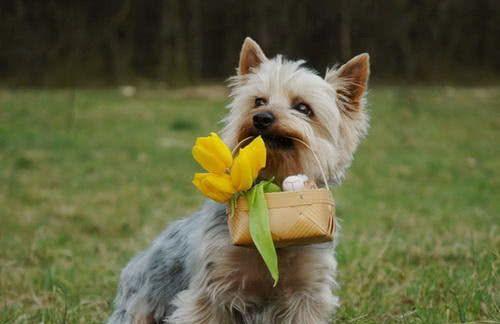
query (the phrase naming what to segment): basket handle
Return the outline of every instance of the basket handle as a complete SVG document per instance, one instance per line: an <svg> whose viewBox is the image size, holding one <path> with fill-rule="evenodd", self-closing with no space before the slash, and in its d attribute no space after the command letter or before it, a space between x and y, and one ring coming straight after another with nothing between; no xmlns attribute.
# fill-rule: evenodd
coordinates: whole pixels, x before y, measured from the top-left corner
<svg viewBox="0 0 500 324"><path fill-rule="evenodd" d="M317 155L311 147L304 141L298 138L290 136L285 136L290 139L298 142L305 146L311 152L317 163L321 173L324 182L324 186L329 192L331 188L329 188L327 179L326 174L323 168ZM245 138L238 143L236 145L233 149L232 151L232 155L234 156L236 152L237 149L241 147L242 144L251 139L255 138L255 136L250 136Z"/></svg>

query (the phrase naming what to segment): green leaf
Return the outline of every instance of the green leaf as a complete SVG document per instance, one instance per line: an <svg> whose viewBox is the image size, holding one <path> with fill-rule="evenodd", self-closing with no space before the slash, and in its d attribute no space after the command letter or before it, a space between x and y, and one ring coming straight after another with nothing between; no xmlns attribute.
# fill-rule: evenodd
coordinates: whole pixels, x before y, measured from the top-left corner
<svg viewBox="0 0 500 324"><path fill-rule="evenodd" d="M263 189L265 193L276 192L281 192L281 188L277 185L271 181L268 181L264 183Z"/></svg>
<svg viewBox="0 0 500 324"><path fill-rule="evenodd" d="M245 195L249 208L249 226L252 239L256 247L263 259L274 281L274 285L275 287L279 279L278 260L276 250L272 238L270 229L268 209L264 194L264 188L267 182L263 181L251 188Z"/></svg>

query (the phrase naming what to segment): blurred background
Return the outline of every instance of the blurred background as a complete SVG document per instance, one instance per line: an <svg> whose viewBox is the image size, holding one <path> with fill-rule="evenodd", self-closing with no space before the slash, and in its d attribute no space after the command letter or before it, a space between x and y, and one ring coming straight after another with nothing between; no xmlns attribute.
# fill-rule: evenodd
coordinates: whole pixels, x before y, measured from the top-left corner
<svg viewBox="0 0 500 324"><path fill-rule="evenodd" d="M357 53L368 52L372 55L374 78L382 80L419 82L432 81L454 81L462 83L493 81L500 70L500 6L498 0L449 0L439 1L429 0L417 1L401 0L379 1L245 1L155 0L65 1L59 0L41 1L2 1L0 15L0 81L14 85L71 85L120 84L139 80L160 81L168 85L183 85L202 81L223 79L233 72L237 62L237 55L244 37L250 35L269 53L283 53L292 58L306 58L311 66L322 72L326 66L345 61Z"/></svg>
<svg viewBox="0 0 500 324"><path fill-rule="evenodd" d="M204 198L191 185L192 173L201 171L190 155L195 138L219 130L228 100L224 80L235 72L243 39L248 35L258 41L269 58L280 52L293 59L307 59L307 65L323 74L327 66L342 63L360 52L370 52L372 68L368 97L371 125L368 137L361 145L344 183L333 191L343 232L337 250L340 305L334 323L500 323L500 198L500 0L283 1L230 1L170 0L48 1L0 0L0 323L102 323L110 313L120 271L134 254L148 246L168 223L198 209Z"/></svg>

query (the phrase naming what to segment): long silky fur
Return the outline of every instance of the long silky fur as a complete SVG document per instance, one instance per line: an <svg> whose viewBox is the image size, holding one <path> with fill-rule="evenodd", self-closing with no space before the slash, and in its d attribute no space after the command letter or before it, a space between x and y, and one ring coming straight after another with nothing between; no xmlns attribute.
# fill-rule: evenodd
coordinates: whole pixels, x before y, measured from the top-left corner
<svg viewBox="0 0 500 324"><path fill-rule="evenodd" d="M337 241L327 243L278 249L280 280L277 287L272 288L272 279L256 250L232 245L227 225L226 206L207 201L199 212L171 224L152 244L149 248L132 259L122 272L114 311L109 319L108 324L139 323L149 324L162 322L179 324L206 323L210 324L253 323L307 323L316 324L329 322L340 301L333 293L337 287L335 279L337 266L334 249ZM325 168L330 183L339 184L352 160L353 154L368 128L368 116L364 107L365 100L351 101L346 92L355 80L338 74L338 70L328 70L325 79L303 66L303 61L289 61L280 56L268 60L257 45L247 40L244 49L256 50L262 60L259 65L245 69L251 72L230 78L231 99L228 116L224 119L223 139L233 148L239 139L247 135L254 110L253 103L256 97L269 98L268 108L276 114L280 132L292 132L310 145L320 158L319 166L308 150L296 147L287 157L295 161L284 161L282 167L289 165L316 180L321 181L320 166ZM313 109L315 115L309 119L289 107L297 96L306 101ZM271 172L279 173L280 163L275 163Z"/></svg>

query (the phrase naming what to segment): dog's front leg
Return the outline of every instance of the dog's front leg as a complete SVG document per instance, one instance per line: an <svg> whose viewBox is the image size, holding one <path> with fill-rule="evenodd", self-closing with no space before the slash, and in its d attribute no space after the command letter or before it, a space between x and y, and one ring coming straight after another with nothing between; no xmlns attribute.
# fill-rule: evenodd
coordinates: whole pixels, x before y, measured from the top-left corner
<svg viewBox="0 0 500 324"><path fill-rule="evenodd" d="M209 297L207 293L193 289L188 289L179 293L173 303L176 310L166 319L166 323L171 324L231 324L233 323L230 311L223 305L214 303Z"/></svg>
<svg viewBox="0 0 500 324"><path fill-rule="evenodd" d="M263 323L288 324L293 324L297 323L306 324L324 324L331 323L333 314L338 304L337 297L333 296L332 292L328 289L321 289L321 291L315 291L299 292L292 294L285 294L280 302L268 309L265 316Z"/></svg>

